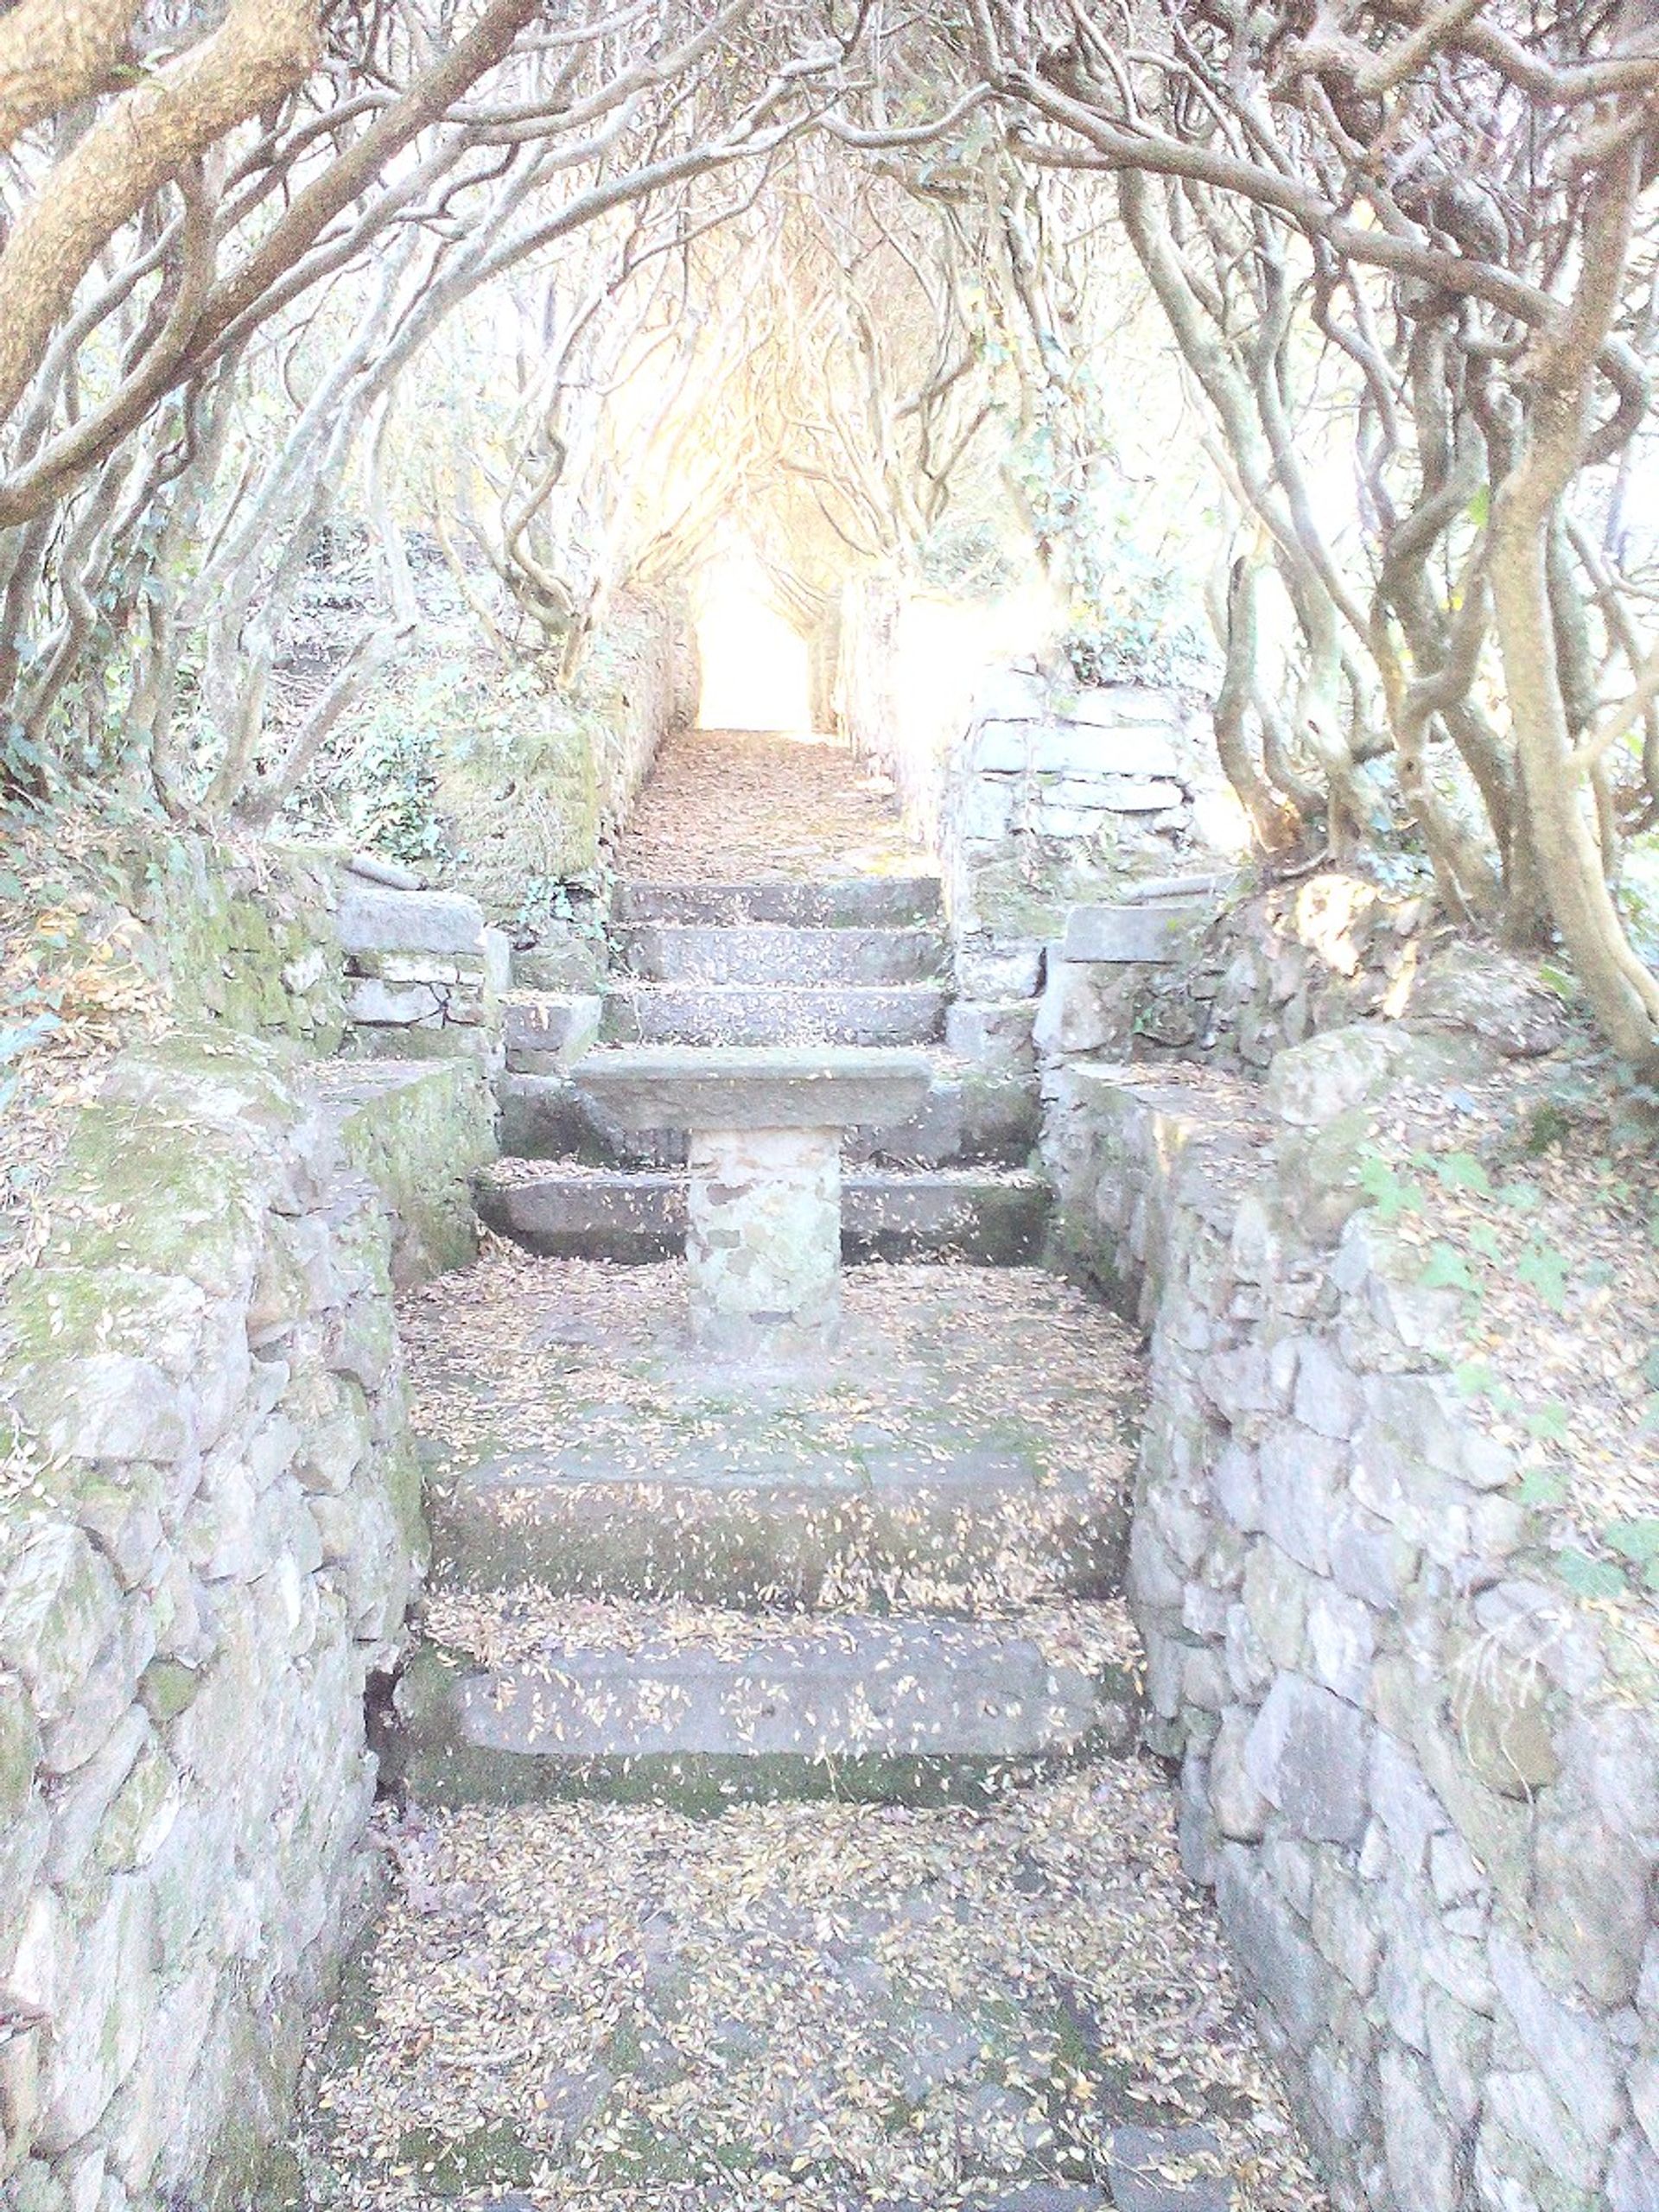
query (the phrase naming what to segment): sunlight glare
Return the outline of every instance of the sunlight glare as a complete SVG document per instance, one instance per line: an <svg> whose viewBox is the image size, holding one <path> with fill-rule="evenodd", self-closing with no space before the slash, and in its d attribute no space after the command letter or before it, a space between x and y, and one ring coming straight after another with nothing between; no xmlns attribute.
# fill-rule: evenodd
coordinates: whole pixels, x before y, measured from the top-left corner
<svg viewBox="0 0 1659 2212"><path fill-rule="evenodd" d="M752 552L743 549L722 554L701 575L695 593L694 614L702 670L699 726L708 728L806 731L811 723L810 661L806 642L776 609L763 568Z"/></svg>

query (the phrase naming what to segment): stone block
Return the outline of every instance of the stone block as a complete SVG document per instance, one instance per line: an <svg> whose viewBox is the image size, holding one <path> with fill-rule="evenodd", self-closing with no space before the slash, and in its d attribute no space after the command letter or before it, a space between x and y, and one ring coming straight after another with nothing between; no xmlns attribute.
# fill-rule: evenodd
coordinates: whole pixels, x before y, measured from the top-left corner
<svg viewBox="0 0 1659 2212"><path fill-rule="evenodd" d="M1387 1033L1374 1028L1350 1027L1326 1033L1276 1056L1266 1085L1268 1102L1272 1109L1294 1127L1318 1128L1350 1109L1378 1097L1394 1078L1400 1054Z"/></svg>
<svg viewBox="0 0 1659 2212"><path fill-rule="evenodd" d="M1659 2156L1633 2132L1620 2138L1614 2148L1606 2181L1607 2212L1659 2212Z"/></svg>
<svg viewBox="0 0 1659 2212"><path fill-rule="evenodd" d="M1210 1805L1221 1836L1236 1842L1258 1842L1263 1835L1269 1807L1249 1771L1246 1753L1254 1716L1248 1709L1235 1706L1224 1713L1209 1762Z"/></svg>
<svg viewBox="0 0 1659 2212"><path fill-rule="evenodd" d="M0 1656L31 1691L39 1721L48 1726L70 1713L123 1616L123 1605L114 1576L79 1529L57 1522L36 1535L7 1570L0 1591Z"/></svg>
<svg viewBox="0 0 1659 2212"><path fill-rule="evenodd" d="M1319 1433L1338 1440L1352 1436L1362 1413L1361 1393L1353 1374L1321 1339L1309 1338L1299 1348L1293 1409L1297 1421Z"/></svg>
<svg viewBox="0 0 1659 2212"><path fill-rule="evenodd" d="M1049 957L1046 979L1033 1026L1033 1035L1037 1052L1047 1059L1107 1050L1126 1052L1133 1036L1133 993L1108 971L1103 973L1090 966Z"/></svg>
<svg viewBox="0 0 1659 2212"><path fill-rule="evenodd" d="M1349 1862L1322 1853L1314 1872L1310 1904L1310 1924L1315 1945L1360 1999L1368 1998L1375 1986L1381 1950L1380 1937L1368 1897L1351 1871Z"/></svg>
<svg viewBox="0 0 1659 2212"><path fill-rule="evenodd" d="M1027 1071L1036 1065L1033 1033L1035 1008L1029 998L995 1002L958 1000L946 1012L944 1039L948 1052L977 1068L1008 1071Z"/></svg>
<svg viewBox="0 0 1659 2212"><path fill-rule="evenodd" d="M973 934L958 939L955 955L955 980L957 991L963 999L1002 1001L1034 997L1040 988L1044 955L1043 944L1035 940L1012 940Z"/></svg>
<svg viewBox="0 0 1659 2212"><path fill-rule="evenodd" d="M1276 1680L1251 1730L1245 1754L1247 1770L1262 1794L1280 1810L1293 1834L1312 1840L1357 1845L1369 1810L1366 1784L1366 1727L1362 1713L1330 1692L1300 1676L1287 1673Z"/></svg>
<svg viewBox="0 0 1659 2212"><path fill-rule="evenodd" d="M343 890L335 918L340 939L348 956L360 951L483 953L484 912L476 900L454 893L405 891L354 884Z"/></svg>
<svg viewBox="0 0 1659 2212"><path fill-rule="evenodd" d="M486 926L482 932L484 978L489 990L498 997L512 988L514 977L514 952L511 938L505 931Z"/></svg>
<svg viewBox="0 0 1659 2212"><path fill-rule="evenodd" d="M956 796L953 821L957 836L969 841L995 843L1004 840L1010 833L1020 788L1013 781L982 775L973 778Z"/></svg>
<svg viewBox="0 0 1659 2212"><path fill-rule="evenodd" d="M151 1361L114 1351L32 1363L18 1377L18 1408L35 1427L47 1452L54 1459L174 1463L184 1455L192 1440L191 1421L180 1389Z"/></svg>
<svg viewBox="0 0 1659 2212"><path fill-rule="evenodd" d="M1607 2031L1601 2022L1557 1997L1542 1982L1521 1942L1504 1927L1495 1924L1486 1948L1497 1994L1521 2042L1541 2074L1594 2150L1605 2153L1618 2126L1622 2109L1618 2068Z"/></svg>
<svg viewBox="0 0 1659 2212"><path fill-rule="evenodd" d="M1286 1422L1276 1427L1259 1447L1262 1525L1268 1536L1292 1558L1313 1572L1324 1575L1330 1567L1330 1534L1346 1456L1342 1445L1310 1429Z"/></svg>
<svg viewBox="0 0 1659 2212"><path fill-rule="evenodd" d="M452 992L448 985L424 982L393 983L376 977L361 977L351 982L346 1006L349 1020L372 1027L437 1027L444 1022Z"/></svg>
<svg viewBox="0 0 1659 2212"><path fill-rule="evenodd" d="M1362 1707L1366 1701L1375 1649L1375 1632L1371 1617L1364 1605L1325 1584L1317 1585L1309 1594L1306 1630L1309 1669L1316 1680L1351 1704Z"/></svg>
<svg viewBox="0 0 1659 2212"><path fill-rule="evenodd" d="M1546 1811L1537 1827L1534 1906L1535 1930L1567 1967L1578 1985L1595 2004L1611 2008L1628 2002L1636 1994L1650 1918L1649 1862L1634 1847L1592 1814L1551 1817Z"/></svg>
<svg viewBox="0 0 1659 2212"><path fill-rule="evenodd" d="M1061 956L1068 962L1109 964L1173 963L1184 957L1192 931L1208 918L1208 908L1196 906L1147 903L1116 906L1082 906L1072 908L1067 920Z"/></svg>
<svg viewBox="0 0 1659 2212"><path fill-rule="evenodd" d="M598 995L545 994L510 1000L504 1006L504 1036L508 1067L515 1072L549 1075L564 1071L596 1044L599 1039L603 1002Z"/></svg>
<svg viewBox="0 0 1659 2212"><path fill-rule="evenodd" d="M1462 2200L1457 2176L1453 2131L1439 2108L1420 2065L1408 2053L1384 2049L1378 2065L1384 2145L1389 2172L1397 2202L1413 2212L1459 2212Z"/></svg>
<svg viewBox="0 0 1659 2212"><path fill-rule="evenodd" d="M1231 1952L1243 1979L1268 2007L1293 2050L1300 2055L1309 2049L1330 2017L1336 1986L1332 1977L1299 1920L1267 1878L1253 1850L1242 1844L1226 1844L1217 1853L1217 1904Z"/></svg>

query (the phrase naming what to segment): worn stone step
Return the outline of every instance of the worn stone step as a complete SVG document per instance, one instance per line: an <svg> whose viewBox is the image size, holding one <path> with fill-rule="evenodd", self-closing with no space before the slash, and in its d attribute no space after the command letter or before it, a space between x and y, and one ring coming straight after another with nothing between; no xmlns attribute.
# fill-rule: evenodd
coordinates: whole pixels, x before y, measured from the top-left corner
<svg viewBox="0 0 1659 2212"><path fill-rule="evenodd" d="M842 1422L821 1433L758 1408L713 1421L690 1417L666 1433L641 1432L632 1452L601 1427L551 1446L432 1470L426 1491L435 1575L449 1585L505 1590L529 1579L556 1594L810 1609L832 1603L953 1613L1052 1597L1103 1598L1117 1587L1126 1525L1123 1483L1090 1453L1065 1461L1012 1415L992 1437L933 1406L919 1406L847 1433Z"/></svg>
<svg viewBox="0 0 1659 2212"><path fill-rule="evenodd" d="M942 885L937 876L871 876L817 883L773 880L733 885L632 882L618 887L617 918L623 922L727 925L754 923L810 927L874 928L936 923L943 918Z"/></svg>
<svg viewBox="0 0 1659 2212"><path fill-rule="evenodd" d="M924 1167L1024 1164L1038 1141L1041 1108L1035 1077L1017 1071L973 1068L937 1048L926 1049L932 1076L922 1107L905 1122L882 1128L855 1128L848 1132L843 1157L850 1163L898 1164ZM683 1133L633 1131L580 1095L567 1075L510 1072L498 1079L502 1154L510 1158L564 1160L664 1168L683 1164L687 1154Z"/></svg>
<svg viewBox="0 0 1659 2212"><path fill-rule="evenodd" d="M938 930L918 927L809 927L768 924L728 925L648 923L628 925L616 940L625 968L647 981L732 985L880 985L933 980L947 965L946 943Z"/></svg>
<svg viewBox="0 0 1659 2212"><path fill-rule="evenodd" d="M911 1046L933 1042L941 1037L949 994L939 985L911 984L870 987L841 985L820 988L687 984L620 985L607 994L603 1034L613 1043L751 1046L823 1044L874 1046Z"/></svg>
<svg viewBox="0 0 1659 2212"><path fill-rule="evenodd" d="M1041 1256L1051 1205L1047 1185L1033 1173L893 1170L849 1173L842 1180L842 1255L849 1262L950 1256L989 1265L1025 1265ZM513 1173L482 1175L474 1189L478 1214L486 1225L544 1257L601 1259L630 1265L668 1257L683 1249L686 1230L686 1179L670 1170L588 1170L577 1166L532 1177Z"/></svg>
<svg viewBox="0 0 1659 2212"><path fill-rule="evenodd" d="M530 1591L439 1610L435 1626L465 1640L423 1644L398 1681L380 1755L390 1783L423 1805L535 1801L580 1795L716 1812L734 1802L823 1796L908 1803L983 1802L1079 1760L1129 1750L1136 1725L1132 1690L1119 1668L1087 1671L1076 1653L1054 1651L1016 1622L987 1624L838 1615L793 1619L650 1609L561 1608Z"/></svg>

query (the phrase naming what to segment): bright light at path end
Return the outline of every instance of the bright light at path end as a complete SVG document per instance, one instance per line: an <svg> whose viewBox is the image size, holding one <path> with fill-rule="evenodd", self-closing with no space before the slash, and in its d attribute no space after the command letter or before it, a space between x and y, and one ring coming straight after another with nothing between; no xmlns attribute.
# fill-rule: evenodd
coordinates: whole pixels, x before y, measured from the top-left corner
<svg viewBox="0 0 1659 2212"><path fill-rule="evenodd" d="M694 613L703 673L699 721L702 728L803 731L811 727L810 663L806 643L774 609L763 570L753 556L734 553L714 563L698 580Z"/></svg>

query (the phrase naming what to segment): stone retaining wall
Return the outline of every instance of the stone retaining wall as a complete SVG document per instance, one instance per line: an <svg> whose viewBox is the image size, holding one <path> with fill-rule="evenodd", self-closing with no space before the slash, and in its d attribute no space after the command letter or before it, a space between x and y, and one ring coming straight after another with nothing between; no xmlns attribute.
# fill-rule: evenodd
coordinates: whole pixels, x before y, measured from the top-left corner
<svg viewBox="0 0 1659 2212"><path fill-rule="evenodd" d="M0 1308L0 1459L8 1491L0 1535L0 2158L5 2202L28 2212L121 2212L126 2207L229 2202L243 2190L281 2129L306 2023L372 1893L364 1835L375 1776L365 1739L365 1686L397 1654L423 1536L389 1281L387 1214L370 1184L346 1166L328 1113L300 1096L258 1046L215 1039L123 1063L103 1101L82 1118L54 1191L45 1249Z"/></svg>
<svg viewBox="0 0 1659 2212"><path fill-rule="evenodd" d="M1531 1516L1513 1494L1510 1455L1483 1432L1436 1352L1455 1294L1427 1287L1357 1187L1365 1095L1389 1054L1376 1033L1338 1032L1281 1055L1265 1091L1188 1071L1073 1065L1052 1071L1046 1149L1070 1255L1151 1329L1150 1397L1131 1548L1131 1599L1146 1642L1154 1747L1180 1761L1183 1853L1194 1879L1213 1885L1224 1925L1344 2212L1653 2212L1659 2204L1659 1728L1653 1670L1613 1613L1580 1605L1554 1574Z"/></svg>

